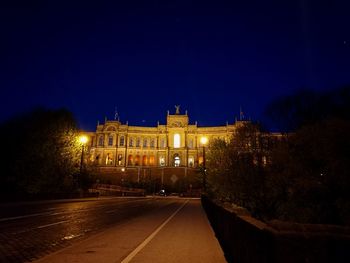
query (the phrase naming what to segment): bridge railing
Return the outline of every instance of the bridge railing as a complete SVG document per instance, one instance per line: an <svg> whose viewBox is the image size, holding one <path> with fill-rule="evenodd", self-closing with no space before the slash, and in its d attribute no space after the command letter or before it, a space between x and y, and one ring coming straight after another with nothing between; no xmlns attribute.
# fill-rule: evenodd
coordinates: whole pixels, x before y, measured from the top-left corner
<svg viewBox="0 0 350 263"><path fill-rule="evenodd" d="M202 195L202 204L204 209L222 247L228 262L264 262L268 263L281 262L289 263L300 262L316 263L335 262L350 262L350 227L346 227L331 225L322 225L300 224L289 222L283 222L275 220L267 223L258 220L250 216L248 212L241 208L236 209L232 208L223 207L223 205L215 202Z"/></svg>
<svg viewBox="0 0 350 263"><path fill-rule="evenodd" d="M91 190L91 191L100 193L100 195L105 195L130 196L143 196L145 195L145 191L144 189L136 188L123 187L118 185L106 184L94 184Z"/></svg>

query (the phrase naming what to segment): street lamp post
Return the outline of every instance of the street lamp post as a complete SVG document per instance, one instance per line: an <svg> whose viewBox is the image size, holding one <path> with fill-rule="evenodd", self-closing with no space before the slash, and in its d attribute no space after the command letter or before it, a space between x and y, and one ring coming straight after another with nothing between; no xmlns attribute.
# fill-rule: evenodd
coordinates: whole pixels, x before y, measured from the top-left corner
<svg viewBox="0 0 350 263"><path fill-rule="evenodd" d="M81 157L80 166L80 171L78 181L79 188L80 186L80 181L83 169L84 156L85 144L86 144L88 140L87 136L83 135L82 134L79 138L79 142L81 143L82 147Z"/></svg>
<svg viewBox="0 0 350 263"><path fill-rule="evenodd" d="M208 138L204 136L202 138L201 136L200 142L203 148L203 160L202 164L203 172L203 189L205 192L206 188L206 164L205 151L205 147L208 142Z"/></svg>

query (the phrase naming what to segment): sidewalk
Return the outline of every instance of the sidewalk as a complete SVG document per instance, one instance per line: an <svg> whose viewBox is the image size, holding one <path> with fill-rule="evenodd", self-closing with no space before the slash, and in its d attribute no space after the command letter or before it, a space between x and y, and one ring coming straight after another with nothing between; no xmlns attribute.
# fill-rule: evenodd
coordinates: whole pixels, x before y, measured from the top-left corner
<svg viewBox="0 0 350 263"><path fill-rule="evenodd" d="M191 200L184 200L181 206L176 209L156 211L152 214L134 219L91 237L81 242L45 257L37 261L42 263L47 262L53 263L58 262L120 262L124 263L131 262L218 262L227 262L210 226L199 200Z"/></svg>

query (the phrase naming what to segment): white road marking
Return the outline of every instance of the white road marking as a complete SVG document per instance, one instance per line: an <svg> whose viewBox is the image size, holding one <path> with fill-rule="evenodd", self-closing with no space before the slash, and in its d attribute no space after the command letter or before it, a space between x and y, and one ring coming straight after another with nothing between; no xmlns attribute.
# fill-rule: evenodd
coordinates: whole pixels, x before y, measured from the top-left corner
<svg viewBox="0 0 350 263"><path fill-rule="evenodd" d="M36 229L40 229L56 225L64 223L70 221L68 220L63 220L65 221L61 221L54 223L48 224L36 227Z"/></svg>
<svg viewBox="0 0 350 263"><path fill-rule="evenodd" d="M0 218L0 222L8 221L13 220L28 218L32 217L45 215L52 216L64 214L76 213L89 211L92 210L96 210L96 208L101 208L111 206L108 204L106 205L97 206L90 208L85 208L71 211L55 212L47 212L31 214L20 216L10 217L4 218ZM129 203L134 202L146 201L150 198L144 198L146 199L134 200L126 200L120 203L121 204ZM109 210L111 211L115 211L118 209L113 209L115 210Z"/></svg>
<svg viewBox="0 0 350 263"><path fill-rule="evenodd" d="M20 234L24 233L37 229L41 229L52 226L60 224L71 221L69 220L63 220L65 221L61 221L54 223L43 225L31 228L24 229L20 231L12 232L12 234Z"/></svg>
<svg viewBox="0 0 350 263"><path fill-rule="evenodd" d="M50 212L46 212L42 213L39 213L26 215L13 217L3 218L0 219L0 222L12 220L26 218L38 216L43 215L49 215L52 213Z"/></svg>
<svg viewBox="0 0 350 263"><path fill-rule="evenodd" d="M147 244L151 241L166 224L189 202L189 200L188 200L184 203L161 225L149 236L134 250L123 260L122 259L121 263L127 263L131 261Z"/></svg>

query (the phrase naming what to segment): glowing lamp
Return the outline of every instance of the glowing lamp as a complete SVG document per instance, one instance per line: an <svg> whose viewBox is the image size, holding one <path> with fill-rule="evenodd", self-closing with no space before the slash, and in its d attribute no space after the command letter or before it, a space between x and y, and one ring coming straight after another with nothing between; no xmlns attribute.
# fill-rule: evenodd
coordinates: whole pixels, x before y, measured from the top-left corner
<svg viewBox="0 0 350 263"><path fill-rule="evenodd" d="M88 137L84 135L81 135L79 138L79 142L84 145L87 143L88 139Z"/></svg>
<svg viewBox="0 0 350 263"><path fill-rule="evenodd" d="M206 145L208 142L208 138L204 136L200 138L200 142L202 145Z"/></svg>

